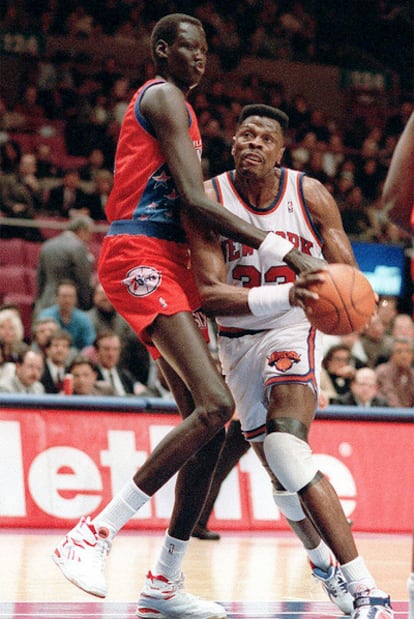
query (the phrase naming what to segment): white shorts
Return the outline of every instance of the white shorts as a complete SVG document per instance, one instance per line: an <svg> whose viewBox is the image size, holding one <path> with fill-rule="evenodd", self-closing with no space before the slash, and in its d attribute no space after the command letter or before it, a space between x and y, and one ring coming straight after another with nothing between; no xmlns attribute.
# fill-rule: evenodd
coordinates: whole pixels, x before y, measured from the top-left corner
<svg viewBox="0 0 414 619"><path fill-rule="evenodd" d="M290 324L286 328L243 335L231 333L232 337L219 334L227 329L219 329L218 344L222 370L236 403L236 408L244 435L249 441L264 441L269 391L276 384L306 384L314 391L316 399L319 388L319 378L322 359L322 334L311 327L308 322L303 321L294 325Z"/></svg>

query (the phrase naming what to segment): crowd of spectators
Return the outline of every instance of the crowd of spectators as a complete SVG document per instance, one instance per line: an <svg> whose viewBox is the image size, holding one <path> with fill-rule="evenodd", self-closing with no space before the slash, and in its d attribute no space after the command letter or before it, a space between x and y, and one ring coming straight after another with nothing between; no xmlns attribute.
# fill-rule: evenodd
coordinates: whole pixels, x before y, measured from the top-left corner
<svg viewBox="0 0 414 619"><path fill-rule="evenodd" d="M379 301L377 313L371 322L359 333L353 333L347 336L325 336L323 364L321 376L321 388L326 397L327 403L341 405L382 406L409 408L414 407L414 321L410 315L399 311L397 297L382 296Z"/></svg>
<svg viewBox="0 0 414 619"><path fill-rule="evenodd" d="M102 35L146 43L154 22L165 13L180 11L197 15L205 25L210 51L218 56L222 72L191 95L200 124L204 147L202 163L206 178L233 167L230 151L235 125L242 106L257 100L284 109L290 120L283 164L319 179L331 191L342 213L345 230L352 239L411 246L412 238L388 220L381 209L381 191L395 144L413 108L413 101L405 97L383 122L356 116L349 125L312 106L301 92L287 98L282 84L249 74L230 86L224 77L246 56L333 64L346 62L345 53L375 51L384 57L392 39L387 66L399 71L406 61L404 54L410 20L406 1L348 2L342 20L332 18L339 2L248 0L232 5L217 1L150 3L141 0L64 2L48 0L4 2L0 11L0 32L36 32L41 36L64 36L91 40ZM123 114L134 89L153 72L149 58L131 79L123 70L122 59L108 54L97 69L88 55L62 52L31 58L21 78L19 97L10 101L0 96L0 211L3 217L32 220L49 217L72 221L75 216L87 217L97 224L105 219L105 204L111 188L114 154ZM111 393L169 395L147 354L127 325L116 315L98 282L92 294L93 267L90 272L89 300L84 299L77 281L61 282L65 295L60 287L38 304L31 333L24 338L19 326L14 325L16 343L2 326L1 316L5 311L11 322L17 321L15 307L0 310L1 372L20 357L16 347L23 343L42 353L44 364L40 381L46 392L59 393L62 388L61 364L67 368L77 358L76 374L83 374L96 393L96 382L110 383L109 369L99 364L100 342L112 349L118 371ZM332 343L340 349L325 355L323 379L331 404L354 390L359 369L370 368L375 374L379 398L387 398L390 406L413 406L414 399L395 404L382 389L384 380L379 369L383 363L394 364L405 355L392 349L406 337L412 355L413 333L391 332L391 324L412 320L406 313L401 321L392 314L391 323L381 312L351 344L341 341ZM45 239L36 227L0 225L0 237L21 236L27 240L43 243ZM349 358L348 375L335 379L330 367L330 354ZM399 365L395 372L407 397L413 397L411 369L406 375ZM80 318L88 337L82 340L68 328L72 314ZM65 158L47 138L61 134ZM389 35L398 29L400 57L396 57L394 38ZM17 138L22 135L37 137L30 144ZM379 310L393 305L394 301L385 299ZM364 29L369 22L372 36L364 37ZM388 380L395 370L387 365L385 372ZM372 383L373 375L364 374L363 381ZM47 240L46 250L53 252L53 242Z"/></svg>

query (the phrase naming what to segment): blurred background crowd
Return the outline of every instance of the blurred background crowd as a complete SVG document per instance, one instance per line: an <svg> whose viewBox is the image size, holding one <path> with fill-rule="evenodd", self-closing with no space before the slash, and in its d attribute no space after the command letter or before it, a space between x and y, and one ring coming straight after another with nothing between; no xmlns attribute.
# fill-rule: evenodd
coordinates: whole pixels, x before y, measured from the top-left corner
<svg viewBox="0 0 414 619"><path fill-rule="evenodd" d="M203 169L206 178L233 167L230 150L235 124L243 104L261 101L285 110L290 120L284 165L301 170L321 181L335 197L342 214L345 229L353 240L397 245L405 249L409 266L413 238L388 221L381 208L381 191L395 144L414 107L413 94L413 3L395 0L300 0L242 0L236 3L205 1L84 0L67 3L57 0L6 0L0 7L0 66L3 76L0 97L0 216L0 265L4 274L0 292L0 335L5 363L22 363L21 341L36 347L38 322L45 319L44 311L51 311L57 331L67 333L75 312L86 314L92 326L87 339L76 342L78 331L69 332L71 340L42 344L41 376L47 368L47 350L62 347L68 349L64 365L81 362L70 370L76 375L91 372L90 385L112 382L99 353L101 338L113 352L112 364L131 376L116 378L113 394L168 395L138 340L114 313L95 277L96 258L105 228L105 204L112 186L114 153L125 108L138 85L153 74L149 50L149 34L156 20L170 12L185 12L199 16L206 30L210 56L206 77L190 98L199 119L203 142ZM410 341L408 371L397 370L396 377L405 376L401 390L411 397L400 402L388 401L383 377L378 387L391 406L414 406L414 389L412 348L414 340L410 286L404 298L384 297L380 305L393 316L379 319L350 342L326 341L347 350L335 354L348 359L344 391L350 391L359 367L370 367L377 385L377 367L394 359L393 346L402 338ZM2 311L22 322L22 328L15 325L11 348L1 323ZM327 344L325 369L337 390L325 385L331 402L343 395L327 366L329 361ZM83 269L66 268L74 253L83 257ZM47 266L61 254L66 261L51 273ZM54 388L59 393L57 364L51 361ZM397 327L401 315L405 328L403 334ZM335 80L338 99L329 90ZM44 292L52 280L52 295ZM59 239L55 254L51 241Z"/></svg>

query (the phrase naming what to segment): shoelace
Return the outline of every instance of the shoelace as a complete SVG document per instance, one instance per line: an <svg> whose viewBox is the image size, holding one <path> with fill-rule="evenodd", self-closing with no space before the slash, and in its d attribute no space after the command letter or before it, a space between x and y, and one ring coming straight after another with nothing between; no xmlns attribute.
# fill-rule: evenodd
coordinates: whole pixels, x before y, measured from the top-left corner
<svg viewBox="0 0 414 619"><path fill-rule="evenodd" d="M336 574L336 578L332 577L332 582L330 578L326 583L326 585L332 595L336 597L346 594L348 590L347 584L345 580L340 576Z"/></svg>
<svg viewBox="0 0 414 619"><path fill-rule="evenodd" d="M105 561L109 553L111 545L110 541L105 539L97 538L96 543L93 554L92 564L97 567L102 571L104 571Z"/></svg>

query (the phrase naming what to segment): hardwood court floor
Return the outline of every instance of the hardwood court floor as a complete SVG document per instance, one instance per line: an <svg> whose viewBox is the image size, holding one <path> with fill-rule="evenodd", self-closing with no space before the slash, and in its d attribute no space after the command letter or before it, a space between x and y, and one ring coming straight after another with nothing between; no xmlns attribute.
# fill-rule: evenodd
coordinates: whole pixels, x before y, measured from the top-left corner
<svg viewBox="0 0 414 619"><path fill-rule="evenodd" d="M229 619L311 619L336 617L341 615L327 599L318 583L313 582L303 549L295 537L289 533L249 533L223 532L221 540L216 542L192 540L185 560L186 590L198 595L219 601L226 607ZM127 531L119 533L108 559L107 572L109 592L105 602L89 596L66 581L49 557L54 546L64 532L39 530L0 530L0 619L128 619L134 617L135 601L142 585L145 574L153 565L159 551L162 532ZM410 535L384 535L355 533L357 544L376 579L379 586L391 594L396 619L407 618L407 598L406 582L410 567L411 539Z"/></svg>

